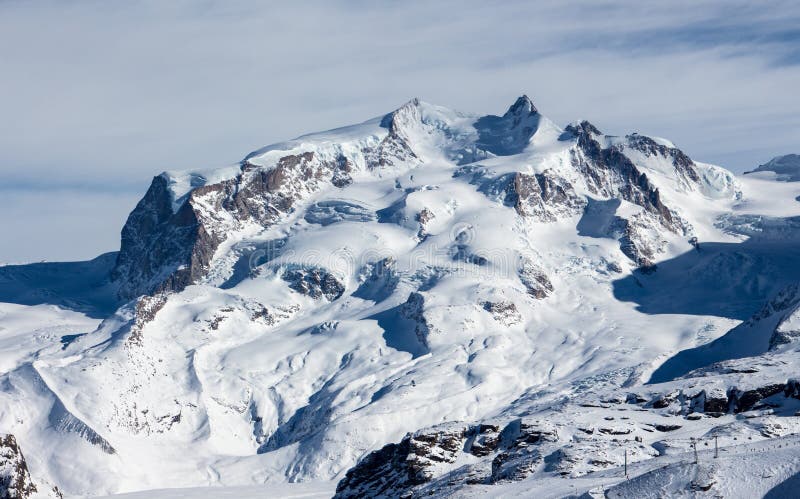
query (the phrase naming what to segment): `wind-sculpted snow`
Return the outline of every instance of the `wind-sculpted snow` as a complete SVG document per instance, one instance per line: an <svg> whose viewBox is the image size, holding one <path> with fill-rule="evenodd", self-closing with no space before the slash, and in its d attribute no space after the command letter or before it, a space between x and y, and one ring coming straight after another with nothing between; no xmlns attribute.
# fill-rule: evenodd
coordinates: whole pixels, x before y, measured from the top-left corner
<svg viewBox="0 0 800 499"><path fill-rule="evenodd" d="M0 305L0 430L14 433L25 448L32 475L45 477L72 495L169 487L342 480L341 497L413 492L506 490L508 484L585 478L619 469L626 449L631 463L645 463L684 447L683 432L701 435L778 396L775 386L791 391L790 374L783 367L751 386L723 371L789 358L800 329L787 286L800 281L795 245L800 204L783 202L800 195L800 187L749 176L740 180L722 168L695 162L667 140L639 135L608 136L586 121L559 128L523 96L500 116L474 116L415 100L378 119L261 148L234 166L158 175L123 227L120 252L86 264L0 267L0 298L17 303ZM772 419L759 419L730 431L780 433ZM697 391L680 377L695 371ZM79 473L67 454L87 463ZM779 400L787 412L795 399L791 395ZM667 384L642 386L649 379Z"/></svg>

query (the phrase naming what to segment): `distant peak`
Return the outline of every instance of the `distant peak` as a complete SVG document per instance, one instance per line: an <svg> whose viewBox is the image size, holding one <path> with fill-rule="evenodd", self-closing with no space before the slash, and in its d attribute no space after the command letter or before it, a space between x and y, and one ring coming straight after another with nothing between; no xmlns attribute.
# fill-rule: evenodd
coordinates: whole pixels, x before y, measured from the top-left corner
<svg viewBox="0 0 800 499"><path fill-rule="evenodd" d="M778 180L789 181L800 181L800 155L796 154L786 154L788 155L777 156L766 163L759 166L755 169L746 173L751 173L767 171L776 173Z"/></svg>
<svg viewBox="0 0 800 499"><path fill-rule="evenodd" d="M518 97L514 104L510 107L506 113L506 116L512 115L517 116L534 114L538 113L538 110L530 99L527 95L523 95Z"/></svg>
<svg viewBox="0 0 800 499"><path fill-rule="evenodd" d="M381 125L384 128L393 129L393 127L397 127L397 121L398 117L412 113L420 107L421 102L418 97L414 97L394 111L386 115L382 118Z"/></svg>
<svg viewBox="0 0 800 499"><path fill-rule="evenodd" d="M585 120L578 120L580 121L575 121L567 125L564 130L567 136L578 136L583 134L591 136L594 135L602 135L602 132L589 122Z"/></svg>
<svg viewBox="0 0 800 499"><path fill-rule="evenodd" d="M393 112L396 113L412 110L421 106L422 102L418 97L414 97L405 103Z"/></svg>

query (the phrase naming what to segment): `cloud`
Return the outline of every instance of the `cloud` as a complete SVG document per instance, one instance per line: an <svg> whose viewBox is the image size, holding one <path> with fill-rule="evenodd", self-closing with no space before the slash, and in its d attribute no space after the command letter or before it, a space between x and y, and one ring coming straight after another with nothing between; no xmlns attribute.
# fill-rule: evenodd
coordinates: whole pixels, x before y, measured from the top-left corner
<svg viewBox="0 0 800 499"><path fill-rule="evenodd" d="M376 2L358 1L283 3L247 1L166 2L152 1L0 2L0 56L4 77L0 81L0 175L4 180L1 194L18 190L47 192L62 185L83 196L141 195L153 175L163 170L229 165L260 146L309 132L357 122L389 111L414 96L450 107L481 113L502 113L518 94L528 93L544 113L560 123L587 118L609 133L636 131L671 138L696 159L719 163L740 171L778 154L797 151L800 108L795 89L800 78L800 8L789 2L775 2L768 8L746 2L558 2L504 1ZM49 258L60 258L72 244L86 248L96 238L98 250L106 249L104 227L98 226L80 242L64 241L52 247ZM24 259L26 249L8 244L0 250L0 259ZM131 207L127 199L110 211L118 214ZM86 205L85 222L98 215ZM96 200L113 204L116 196ZM44 196L38 201L56 209Z"/></svg>

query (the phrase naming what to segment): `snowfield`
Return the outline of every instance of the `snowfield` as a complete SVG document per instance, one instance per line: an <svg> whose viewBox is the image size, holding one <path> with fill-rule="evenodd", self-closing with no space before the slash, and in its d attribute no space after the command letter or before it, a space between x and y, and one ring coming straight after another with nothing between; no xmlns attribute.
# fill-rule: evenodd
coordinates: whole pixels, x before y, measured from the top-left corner
<svg viewBox="0 0 800 499"><path fill-rule="evenodd" d="M522 96L501 116L476 116L413 100L384 117L262 148L231 167L159 174L123 227L120 251L88 262L0 266L0 435L14 435L31 476L0 461L0 493L4 474L37 486L34 495L96 496L145 497L557 497L586 494L593 497L789 497L800 470L797 367L800 314L800 182L763 171L738 177L720 167L693 161L665 138L606 135L584 120L559 128ZM692 439L698 442L699 463L695 466Z"/></svg>

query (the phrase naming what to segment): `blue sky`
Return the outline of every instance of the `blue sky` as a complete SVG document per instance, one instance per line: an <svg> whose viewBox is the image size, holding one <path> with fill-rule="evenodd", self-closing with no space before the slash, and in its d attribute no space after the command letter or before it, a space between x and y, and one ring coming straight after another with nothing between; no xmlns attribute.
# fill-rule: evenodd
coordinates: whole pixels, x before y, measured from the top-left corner
<svg viewBox="0 0 800 499"><path fill-rule="evenodd" d="M528 93L542 112L560 123L586 118L608 133L638 132L667 137L696 159L744 171L780 154L800 151L800 8L796 2L599 1L591 2L480 2L476 1L402 2L341 1L290 3L243 1L44 1L0 1L0 241L0 262L83 259L117 248L120 227L153 176L163 170L232 164L258 147L305 133L357 122L390 111L412 97L476 113L502 113L518 94Z"/></svg>

